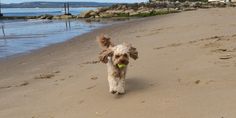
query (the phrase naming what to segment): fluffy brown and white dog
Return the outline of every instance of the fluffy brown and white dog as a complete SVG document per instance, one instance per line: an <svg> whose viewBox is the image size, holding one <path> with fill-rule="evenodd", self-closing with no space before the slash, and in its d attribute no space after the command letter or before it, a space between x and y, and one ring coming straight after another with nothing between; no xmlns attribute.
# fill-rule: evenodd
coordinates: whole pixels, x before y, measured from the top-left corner
<svg viewBox="0 0 236 118"><path fill-rule="evenodd" d="M101 62L106 64L108 69L108 75L109 91L113 94L117 93L118 94L124 94L125 92L125 80L127 69L127 67L129 63L129 59L130 57L134 59L135 61L138 57L138 53L136 49L129 44L123 43L124 44L114 45L115 44L111 43L110 38L103 34L99 36L98 35L97 40L100 45L102 49L102 51L99 55L99 59Z"/></svg>

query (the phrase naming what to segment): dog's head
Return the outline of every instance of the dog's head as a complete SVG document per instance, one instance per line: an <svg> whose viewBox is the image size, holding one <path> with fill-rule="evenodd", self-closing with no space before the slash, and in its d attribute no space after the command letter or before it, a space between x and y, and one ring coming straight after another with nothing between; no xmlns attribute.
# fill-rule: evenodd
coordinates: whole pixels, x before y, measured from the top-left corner
<svg viewBox="0 0 236 118"><path fill-rule="evenodd" d="M135 60L138 58L138 53L136 49L129 44L125 44L113 45L115 44L111 43L110 38L107 37L103 35L102 35L98 37L97 36L97 40L100 44L100 45L103 49L104 50L100 53L99 58L101 62L106 63L108 62L108 57L110 57L113 63L113 65L118 67L119 63L121 65L128 65L129 63L129 58L131 58Z"/></svg>
<svg viewBox="0 0 236 118"><path fill-rule="evenodd" d="M130 45L124 44L119 44L121 45L117 45L113 47L112 48L113 54L112 58L113 64L117 66L118 64L123 65L128 65L129 63L129 58L133 58L135 61L138 57L138 52L136 50L136 48L135 48Z"/></svg>

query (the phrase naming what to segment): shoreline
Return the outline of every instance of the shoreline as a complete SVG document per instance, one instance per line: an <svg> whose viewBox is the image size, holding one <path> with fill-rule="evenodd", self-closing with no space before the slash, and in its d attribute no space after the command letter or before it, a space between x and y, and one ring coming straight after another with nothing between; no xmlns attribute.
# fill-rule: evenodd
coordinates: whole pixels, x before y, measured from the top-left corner
<svg viewBox="0 0 236 118"><path fill-rule="evenodd" d="M82 41L84 40L79 38L87 37L87 35L93 34L96 32L100 32L107 31L110 29L114 29L114 27L120 27L119 25L125 26L126 24L133 23L145 20L150 20L155 17L161 17L159 18L166 17L173 15L175 14L165 14L167 15L153 16L140 18L136 18L124 19L117 21L115 21L111 19L107 21L112 22L114 23L110 24L106 25L108 26L103 26L99 28L94 29L86 33L81 34L72 38L70 38L64 41L58 43L50 44L47 46L41 48L30 50L28 51L30 52L25 52L17 54L15 54L8 56L0 58L0 63L1 65L1 61L7 60L11 60L17 58L19 58L23 56L29 56L36 53L40 53L47 50L50 50L50 48L55 48L59 47L63 45L66 45L71 42L79 42L79 40L83 40ZM97 33L95 34L99 35L99 33ZM94 40L96 38L95 36Z"/></svg>
<svg viewBox="0 0 236 118"><path fill-rule="evenodd" d="M29 53L33 50L36 50L54 43L63 42L77 36L98 28L117 23L120 21L109 21L93 22L89 22L82 20L70 20L66 21L62 20L55 20L51 21L45 20L34 20L30 21L13 21L8 23L8 21L4 26L4 31L6 35L1 37L0 42L3 47L0 48L2 52L0 56L1 59L13 56L16 54L20 54ZM14 29L18 31L14 35ZM21 41L16 44L14 44L18 41ZM17 26L16 28L14 27Z"/></svg>
<svg viewBox="0 0 236 118"><path fill-rule="evenodd" d="M36 49L30 50L27 52L26 52L15 54L8 56L4 57L0 57L0 61L11 59L17 58L17 57L21 56L25 56L30 55L34 53L38 53L44 50L46 50L50 48L52 45L52 47L56 47L60 45L64 45L62 44L70 42L74 40L78 40L78 38L88 35L91 33L96 32L96 30L101 30L103 29L112 27L114 25L118 25L122 23L129 22L131 20L136 20L134 19L129 19L128 21L124 20L125 21L121 21L115 22L117 21L110 21L114 23L110 24L106 25L108 26L104 25L106 26L102 26L99 28L92 29L92 30L86 33L80 34L78 35L61 42L57 43L50 44L44 47L43 47Z"/></svg>
<svg viewBox="0 0 236 118"><path fill-rule="evenodd" d="M215 8L211 9L183 12L176 14L170 14L163 16L156 16L126 21L99 29L93 31L74 38L65 42L56 44L37 50L30 54L4 60L0 60L0 117L9 118L66 118L64 117L75 118L81 117L90 118L94 118L98 117L105 118L118 118L122 117L137 118L154 118L158 117L165 118L207 118L236 117L234 109L236 109L235 100L235 90L236 49L235 45L236 41L236 9L230 8ZM105 65L97 62L100 49L94 38L101 33L105 33L111 36L113 43L118 44L124 42L130 43L137 48L140 58L136 61L131 60L127 74L126 87L126 94L121 96L113 95L108 92L107 73L107 69Z"/></svg>

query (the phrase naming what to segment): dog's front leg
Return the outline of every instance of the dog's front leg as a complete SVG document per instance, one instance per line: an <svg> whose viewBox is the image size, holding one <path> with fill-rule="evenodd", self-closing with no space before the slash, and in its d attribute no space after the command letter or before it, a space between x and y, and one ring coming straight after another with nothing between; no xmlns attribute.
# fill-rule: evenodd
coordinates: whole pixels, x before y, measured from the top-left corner
<svg viewBox="0 0 236 118"><path fill-rule="evenodd" d="M113 64L111 57L108 57L108 61L107 65L108 71L108 76L109 90L112 94L115 94L117 91L117 84L118 84L114 75L115 71L115 67L114 69Z"/></svg>
<svg viewBox="0 0 236 118"><path fill-rule="evenodd" d="M120 78L118 80L117 90L118 94L124 94L125 92L125 84L126 72L127 68L123 69L125 70L122 70Z"/></svg>
<svg viewBox="0 0 236 118"><path fill-rule="evenodd" d="M117 84L118 84L114 77L110 76L108 76L109 88L110 93L115 94L117 91Z"/></svg>
<svg viewBox="0 0 236 118"><path fill-rule="evenodd" d="M117 89L118 94L124 94L125 92L125 78L120 78L118 82Z"/></svg>

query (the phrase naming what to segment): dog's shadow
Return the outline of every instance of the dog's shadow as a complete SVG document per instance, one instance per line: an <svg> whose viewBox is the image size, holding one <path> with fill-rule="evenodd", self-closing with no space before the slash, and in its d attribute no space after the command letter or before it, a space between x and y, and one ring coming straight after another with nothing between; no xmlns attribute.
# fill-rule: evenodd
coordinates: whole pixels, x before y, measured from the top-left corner
<svg viewBox="0 0 236 118"><path fill-rule="evenodd" d="M139 78L127 78L126 83L126 92L127 94L130 93L143 91L147 89L152 86L148 81L145 80L147 79Z"/></svg>
<svg viewBox="0 0 236 118"><path fill-rule="evenodd" d="M128 95L132 93L136 93L140 94L145 91L151 87L154 87L156 84L149 81L147 81L147 79L142 78L138 78L132 77L134 78L127 78L126 81L126 88L125 86L126 90L126 93L123 95ZM119 96L116 96L116 98L122 98L125 96L121 95L117 95Z"/></svg>

